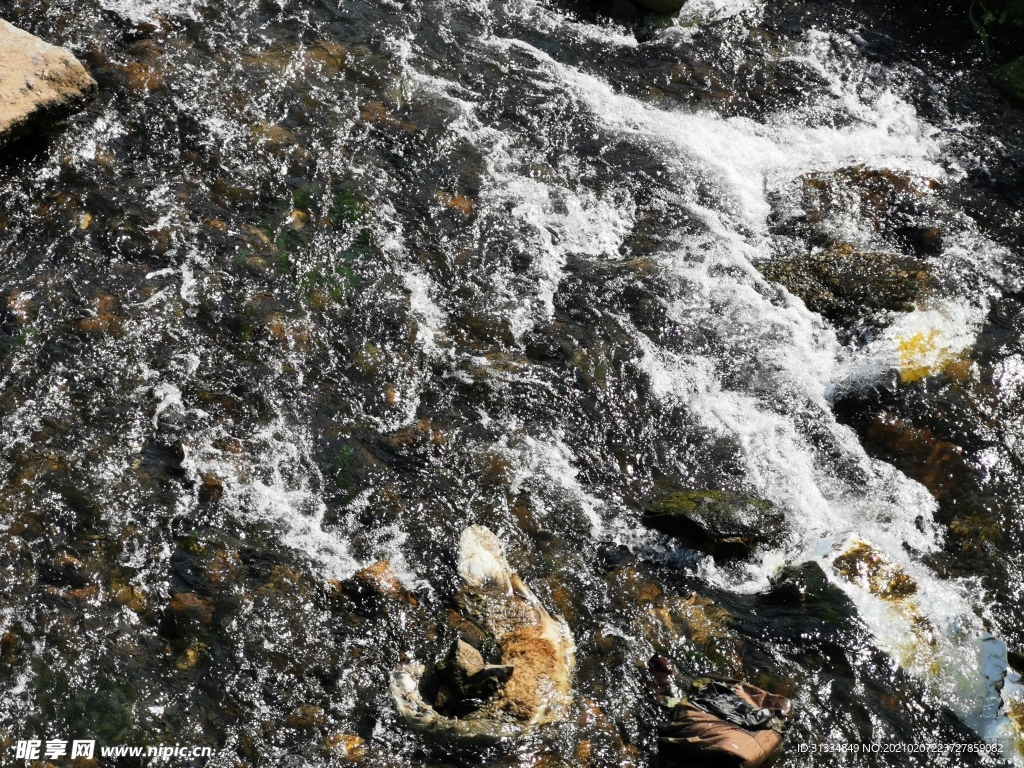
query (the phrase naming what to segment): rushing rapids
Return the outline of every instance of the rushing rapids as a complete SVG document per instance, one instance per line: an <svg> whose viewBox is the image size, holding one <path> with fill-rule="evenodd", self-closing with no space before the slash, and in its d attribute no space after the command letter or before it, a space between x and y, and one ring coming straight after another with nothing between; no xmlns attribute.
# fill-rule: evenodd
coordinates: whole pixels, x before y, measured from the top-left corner
<svg viewBox="0 0 1024 768"><path fill-rule="evenodd" d="M836 9L779 0L690 0L675 17L608 18L605 8L559 1L379 0L0 0L0 17L76 53L99 84L98 96L63 126L26 140L0 157L0 253L2 257L0 574L0 747L26 739L95 739L98 744L202 744L216 748L207 765L640 766L654 763L659 711L644 664L656 652L697 674L737 675L796 704L780 765L997 765L1024 761L1022 455L1021 113L970 67L987 52L924 37L871 1ZM568 715L483 751L449 748L409 728L388 691L393 669L442 658L455 637L459 535L475 524L498 533L511 566L576 642ZM642 526L645 513L723 515L741 506L749 519L729 522L730 557L707 529L706 547Z"/></svg>

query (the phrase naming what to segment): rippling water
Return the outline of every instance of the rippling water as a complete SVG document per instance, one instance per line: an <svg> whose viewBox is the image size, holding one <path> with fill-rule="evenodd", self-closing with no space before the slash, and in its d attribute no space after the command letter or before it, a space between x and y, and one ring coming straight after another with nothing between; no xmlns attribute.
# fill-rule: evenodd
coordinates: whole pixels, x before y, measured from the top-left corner
<svg viewBox="0 0 1024 768"><path fill-rule="evenodd" d="M781 765L995 765L978 754L802 755L797 744L1020 742L1024 692L1005 655L1023 641L1020 470L1020 226L1013 150L956 61L874 31L853 12L741 0L691 2L673 23L615 23L568 3L144 0L0 2L4 18L77 51L102 86L98 99L63 128L2 159L3 353L0 632L0 740L87 733L103 743L209 743L220 751L209 765L328 765L345 759L375 766L479 764L481 756L444 754L405 729L386 694L390 670L406 656L434 659L448 641L456 540L466 524L485 523L501 534L524 577L571 625L580 651L573 716L513 752L484 755L489 765L650 765L659 717L641 665L656 651L681 659L692 671L737 674L794 698L799 710ZM854 331L825 319L765 275L778 260L823 249L793 218L818 180L867 169L903 178L942 242L920 247L896 238L856 204L827 214L828 237L862 253L899 252L928 268L927 287L908 305ZM718 487L768 500L784 513L787 534L747 563L723 565L639 525L643 506L659 492ZM919 586L909 598L889 601L832 566L838 552L860 539ZM413 597L368 605L350 589L355 572L383 558ZM817 561L832 582L810 608L781 600L780 569Z"/></svg>

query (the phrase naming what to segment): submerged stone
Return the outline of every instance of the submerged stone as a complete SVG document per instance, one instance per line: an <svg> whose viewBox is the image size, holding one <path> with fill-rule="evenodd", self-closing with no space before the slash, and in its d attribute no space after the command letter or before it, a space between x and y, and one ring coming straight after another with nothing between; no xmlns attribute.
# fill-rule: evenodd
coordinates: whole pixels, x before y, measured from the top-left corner
<svg viewBox="0 0 1024 768"><path fill-rule="evenodd" d="M363 760L367 755L365 741L357 735L349 733L335 733L326 737L322 743L322 749L325 756L344 762L355 762Z"/></svg>
<svg viewBox="0 0 1024 768"><path fill-rule="evenodd" d="M97 88L97 84L70 51L50 44L0 19L0 145L27 134L34 126L61 118L78 108Z"/></svg>
<svg viewBox="0 0 1024 768"><path fill-rule="evenodd" d="M173 596L165 611L161 628L161 632L170 638L182 638L210 624L213 618L214 604L213 600L191 593L178 593Z"/></svg>
<svg viewBox="0 0 1024 768"><path fill-rule="evenodd" d="M913 173L858 165L802 175L773 195L772 231L786 244L778 255L757 265L766 279L780 284L841 331L858 333L886 327L900 314L912 311L934 284L932 258L942 253L946 222L935 195L942 186L935 180Z"/></svg>
<svg viewBox="0 0 1024 768"><path fill-rule="evenodd" d="M727 560L748 557L757 547L777 545L786 534L784 515L769 502L728 491L714 490L691 490L667 495L654 502L645 512L643 518L644 524L669 535L680 538L711 555L717 560Z"/></svg>

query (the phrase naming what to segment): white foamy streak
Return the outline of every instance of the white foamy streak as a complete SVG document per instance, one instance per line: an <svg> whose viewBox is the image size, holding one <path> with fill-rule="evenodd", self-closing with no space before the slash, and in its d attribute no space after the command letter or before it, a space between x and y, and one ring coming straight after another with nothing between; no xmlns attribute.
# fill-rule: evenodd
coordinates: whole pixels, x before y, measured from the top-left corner
<svg viewBox="0 0 1024 768"><path fill-rule="evenodd" d="M429 95L447 100L458 115L447 127L453 140L463 140L475 147L487 160L477 204L478 222L486 222L491 215L505 220L510 215L520 224L514 230L518 248L531 256L530 286L519 285L516 279L498 270L491 275L491 284L497 294L505 299L511 333L517 341L539 321L553 319L554 297L563 278L565 265L570 255L617 259L624 239L634 226L635 206L625 190L609 190L600 195L584 187L574 188L530 175L529 171L544 160L517 144L513 138L482 124L477 115L477 104L463 97L482 99L481 94L468 94L463 87L444 79L420 73L406 61L408 80ZM563 166L552 170L572 179L581 176L566 157ZM523 297L524 287L533 295Z"/></svg>
<svg viewBox="0 0 1024 768"><path fill-rule="evenodd" d="M900 551L886 552L886 557L896 564L916 582L926 586L909 597L895 600L885 599L843 579L833 580L856 604L859 615L875 636L877 645L892 656L908 671L929 683L932 690L947 705L962 715L967 723L985 739L1010 743L1014 737L1014 726L1001 710L1006 702L1020 693L1019 678L1008 668L1006 643L986 632L983 620L973 610L982 598L980 589L974 584L936 580L929 569ZM851 537L832 537L820 541L813 554L827 574L833 574L832 562L851 542ZM1017 765L1023 764L1020 755L1013 755L1011 749L1006 756Z"/></svg>
<svg viewBox="0 0 1024 768"><path fill-rule="evenodd" d="M563 504L561 497L566 498L578 508L589 525L592 535L596 538L605 533L606 527L601 513L606 507L605 503L588 493L578 481L579 470L575 468L576 457L564 441L562 435L557 433L542 441L529 436L511 442L507 437L488 448L503 455L511 461L515 469L509 485L512 494L516 494L539 483L554 494L560 508ZM551 511L544 506L543 494L535 498L538 515L543 518Z"/></svg>
<svg viewBox="0 0 1024 768"><path fill-rule="evenodd" d="M980 306L952 300L939 300L897 318L895 322L864 348L854 351L837 370L828 389L829 397L836 397L846 392L869 386L895 371L919 369L931 375L969 351L976 341L987 314L987 305Z"/></svg>
<svg viewBox="0 0 1024 768"><path fill-rule="evenodd" d="M804 560L824 534L852 531L863 534L897 562L904 563L924 585L919 607L936 631L933 672L928 681L985 736L1000 731L1007 723L993 710L988 641L962 584L942 582L903 555L904 542L921 551L935 548L937 535L929 521L936 504L923 488L888 465L868 459L852 432L834 423L825 398L841 352L833 337L820 333L804 314L775 306L756 292L757 279L751 276L749 238L764 240L768 204L765 187L819 168L829 169L860 163L942 177L933 160L937 155L936 131L918 120L911 107L893 94L881 91L870 104L844 97L859 122L851 127L805 126L806 113L766 125L739 118L724 119L707 113L664 112L614 92L605 82L563 65L521 41L495 41L495 46L526 49L610 131L658 146L680 174L710 175L721 194L721 212L694 208L720 239L703 258L683 251L665 262L686 284L690 297L672 302L671 310L683 324L694 318L712 331L720 348L715 359L676 355L635 334L646 351L641 363L659 393L682 403L715 432L734 439L746 461L746 478L761 494L785 507L800 540L792 554ZM949 349L963 348L973 340L972 321L954 317L948 308L939 314L914 313L895 332L916 334L918 324L945 336ZM881 647L897 656L905 637L893 637L893 623L864 590L848 585ZM770 364L754 371L755 391L724 388L720 360L743 359L750 349ZM841 476L835 470L836 458L820 451L799 426L801 420L817 421L846 465ZM747 587L763 585L767 570L748 574ZM708 266L718 263L738 267L711 275ZM694 313L695 302L706 307Z"/></svg>
<svg viewBox="0 0 1024 768"><path fill-rule="evenodd" d="M764 190L775 183L817 169L830 169L857 163L910 171L940 179L945 173L934 161L938 156L937 132L916 118L913 107L889 92L882 91L868 109L861 104L858 124L848 127L808 126L805 112L784 116L767 125L742 117L723 118L711 112L665 111L614 91L608 83L552 59L549 55L521 41L492 39L495 48L519 48L532 54L552 79L558 82L609 131L651 143L666 151L666 160L673 163L681 179L696 173L710 175L721 193L721 209L738 224L762 233L770 208Z"/></svg>
<svg viewBox="0 0 1024 768"><path fill-rule="evenodd" d="M629 201L617 205L606 197L601 199L587 189L577 191L523 176L516 170L524 165L522 158L502 147L497 147L489 153L487 181L482 187L480 197L482 205L496 211L511 208L510 214L520 223L516 233L521 239L520 247L533 257L534 295L539 307L524 306L513 323L513 332L518 339L540 319L551 321L554 316L554 297L563 278L566 261L571 254L610 258L617 257L624 238L633 227L634 209Z"/></svg>
<svg viewBox="0 0 1024 768"><path fill-rule="evenodd" d="M443 329L448 319L447 313L432 300L431 295L434 291L431 279L421 270L413 268L403 274L403 285L409 293L410 311L417 318L418 336L428 354L436 355L440 351L435 338L436 332Z"/></svg>
<svg viewBox="0 0 1024 768"><path fill-rule="evenodd" d="M513 0L502 7L505 13L518 19L521 23L538 32L544 32L555 35L586 39L611 47L634 48L639 45L636 36L627 26L609 21L598 23L590 20L580 21L569 15L562 9L534 0ZM746 0L727 0L725 1L746 2Z"/></svg>
<svg viewBox="0 0 1024 768"><path fill-rule="evenodd" d="M693 27L698 24L720 21L737 16L744 13L760 10L763 5L756 0L688 0L676 16L677 24ZM672 30L676 30L680 27L673 27Z"/></svg>
<svg viewBox="0 0 1024 768"><path fill-rule="evenodd" d="M116 13L134 22L138 22L153 19L159 15L170 16L186 16L193 17L198 0L101 0L100 5L105 9Z"/></svg>
<svg viewBox="0 0 1024 768"><path fill-rule="evenodd" d="M326 576L339 579L349 576L360 566L351 554L347 540L323 528L327 507L323 500L323 480L316 463L309 454L309 440L295 427L289 427L281 418L253 436L249 444L256 450L247 455L225 453L212 447L212 441L189 450L183 465L197 483L206 475L213 475L222 481L224 490L221 503L241 521L250 523L260 521L267 523L277 532L283 544L307 555L320 565Z"/></svg>
<svg viewBox="0 0 1024 768"><path fill-rule="evenodd" d="M659 391L682 401L713 430L737 438L746 459L750 480L762 493L795 511L794 519L809 539L826 531L867 526L889 546L899 547L904 540L924 549L934 545L934 536L921 533L912 522L920 515L930 516L934 503L922 487L867 457L851 433L833 422L824 397L841 352L833 338L797 309L775 307L756 290L758 282L750 263L757 247L749 245L749 237L764 233L769 204L764 193L771 179L791 178L814 168L833 168L856 162L941 174L930 160L937 150L931 130L909 117L905 104L896 109L894 99L885 100L885 110L851 128L806 127L795 121L766 126L741 118L724 119L712 114L662 111L615 92L607 83L552 60L550 56L519 41L494 40L495 47L517 47L526 50L608 130L658 145L683 179L688 175L712 176L721 195L722 212L690 207L708 223L716 239L692 244L667 260L666 265L685 282L689 298L676 300L670 308L675 320L687 326L710 325L723 349L716 360L675 356L642 339L648 348L643 363ZM824 421L843 452L870 481L864 494L839 481L795 425L800 415ZM718 359L742 359L751 348L772 361L768 382L755 393L723 390ZM728 265L737 269L710 271L711 265Z"/></svg>

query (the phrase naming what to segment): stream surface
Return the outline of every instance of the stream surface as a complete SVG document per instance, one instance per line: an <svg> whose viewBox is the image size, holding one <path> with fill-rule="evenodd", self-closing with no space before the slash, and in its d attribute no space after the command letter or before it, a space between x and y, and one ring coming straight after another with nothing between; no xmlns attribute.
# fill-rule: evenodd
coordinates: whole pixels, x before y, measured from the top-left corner
<svg viewBox="0 0 1024 768"><path fill-rule="evenodd" d="M949 52L871 1L832 6L776 0L692 0L675 19L613 21L569 0L0 0L0 16L79 55L101 86L97 99L63 126L3 151L0 176L0 745L31 738L94 738L99 745L208 744L217 754L188 764L216 766L653 766L660 712L643 665L654 652L669 655L691 674L732 674L792 698L798 711L779 766L1024 765L1024 690L1011 662L1024 646L1024 432L1021 112L996 96L982 74L980 46ZM511 561L549 609L564 614L579 647L571 715L512 748L471 755L434 747L398 718L386 686L397 663L438 659L452 641L458 535L467 524L486 524L503 538ZM717 488L770 502L785 520L784 533L743 561L723 563L640 524L643 510L659 494ZM882 307L870 321L826 318L784 287L787 259L823 253L881 254L926 277L861 292ZM402 584L391 596L368 594L362 569L384 560ZM883 745L988 744L1003 753L890 751ZM887 195L897 186L911 224L888 225ZM871 555L844 569L835 558L860 542ZM99 765L148 765L138 758L100 758ZM833 200L807 213L818 192Z"/></svg>

